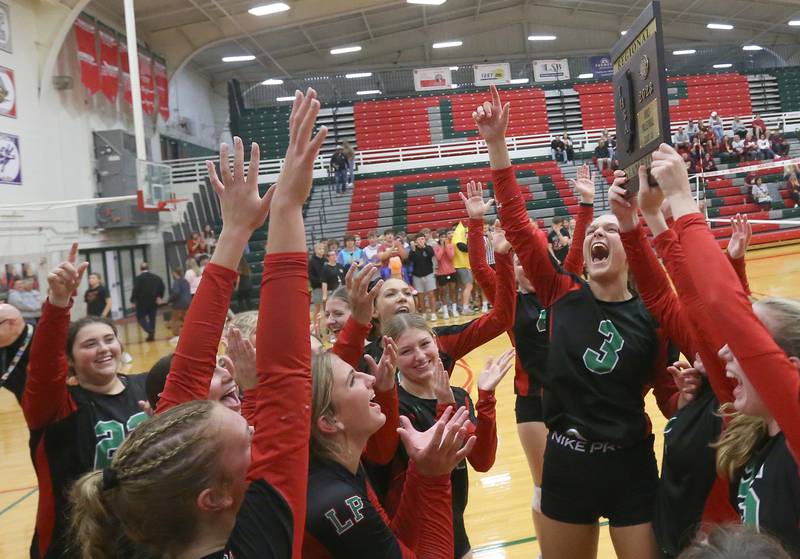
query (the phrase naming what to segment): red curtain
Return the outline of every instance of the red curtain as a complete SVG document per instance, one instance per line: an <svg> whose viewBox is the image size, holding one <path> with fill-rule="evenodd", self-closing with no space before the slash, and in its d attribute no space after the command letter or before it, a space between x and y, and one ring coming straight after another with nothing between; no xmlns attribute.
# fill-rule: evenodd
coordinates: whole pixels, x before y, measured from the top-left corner
<svg viewBox="0 0 800 559"><path fill-rule="evenodd" d="M143 112L149 116L154 114L155 110L155 95L153 79L153 75L152 58L150 54L139 50L139 62L140 80L142 103Z"/></svg>
<svg viewBox="0 0 800 559"><path fill-rule="evenodd" d="M128 52L125 38L120 35L119 46L121 67L123 86L123 97L126 103L132 106L132 96L130 76Z"/></svg>
<svg viewBox="0 0 800 559"><path fill-rule="evenodd" d="M116 35L112 30L100 25L98 27L98 33L100 37L101 88L104 95L111 103L116 102L119 88L119 74L120 70L118 61L119 47Z"/></svg>
<svg viewBox="0 0 800 559"><path fill-rule="evenodd" d="M96 30L95 21L84 17L78 17L75 22L74 27L75 31L81 71L81 82L87 89L92 96L100 90L100 73L97 61L97 51L95 34Z"/></svg>
<svg viewBox="0 0 800 559"><path fill-rule="evenodd" d="M154 58L155 88L157 94L159 106L159 113L166 122L169 118L169 107L168 84L167 71L164 59Z"/></svg>

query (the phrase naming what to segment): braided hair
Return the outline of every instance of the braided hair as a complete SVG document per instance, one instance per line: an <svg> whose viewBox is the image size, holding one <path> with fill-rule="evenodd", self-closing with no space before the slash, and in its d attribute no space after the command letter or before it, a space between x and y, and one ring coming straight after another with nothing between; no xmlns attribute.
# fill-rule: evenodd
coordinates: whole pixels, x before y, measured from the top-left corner
<svg viewBox="0 0 800 559"><path fill-rule="evenodd" d="M172 556L184 549L196 536L196 497L205 489L225 482L221 458L223 454L219 423L213 416L220 404L208 400L187 402L145 421L129 436L113 457L109 468L85 474L75 484L70 492L72 540L83 559L95 559L117 556L118 536L122 534L131 541L163 556Z"/></svg>

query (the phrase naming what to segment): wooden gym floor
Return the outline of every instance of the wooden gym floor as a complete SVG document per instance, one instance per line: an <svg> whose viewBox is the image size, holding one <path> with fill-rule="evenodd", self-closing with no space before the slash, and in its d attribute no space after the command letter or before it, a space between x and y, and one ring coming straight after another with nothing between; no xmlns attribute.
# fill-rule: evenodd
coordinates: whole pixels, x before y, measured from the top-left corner
<svg viewBox="0 0 800 559"><path fill-rule="evenodd" d="M477 559L532 559L539 554L530 514L532 485L526 461L518 440L515 423L512 371L499 387L497 416L499 442L496 462L492 470L483 474L471 472L470 500L466 516L467 528ZM0 452L2 456L0 471L0 558L16 559L27 557L36 513L36 479L30 463L28 448L28 433L21 413L13 397L6 390L0 390ZM756 296L775 295L800 298L800 245L755 250L747 254L749 282ZM146 343L135 322L122 325L121 334L127 350L133 355L132 372L147 371L156 360L174 349L168 342L170 334L160 317L156 343ZM498 355L509 346L508 337L502 336L471 353L454 372L453 385L468 385L475 379L487 357ZM660 458L662 451L661 432L665 423L652 397L648 395L647 406L656 434L656 455ZM600 559L615 557L607 528L601 528L599 552ZM473 387L473 398L478 390Z"/></svg>

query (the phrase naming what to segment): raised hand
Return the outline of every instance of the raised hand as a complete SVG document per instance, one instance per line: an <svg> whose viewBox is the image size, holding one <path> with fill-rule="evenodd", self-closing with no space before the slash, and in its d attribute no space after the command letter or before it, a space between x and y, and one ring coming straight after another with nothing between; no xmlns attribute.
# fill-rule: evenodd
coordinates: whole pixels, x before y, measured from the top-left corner
<svg viewBox="0 0 800 559"><path fill-rule="evenodd" d="M494 252L497 254L508 254L512 249L511 245L507 240L504 231L495 224L495 227L491 235Z"/></svg>
<svg viewBox="0 0 800 559"><path fill-rule="evenodd" d="M624 171L618 170L614 172L614 180L612 184L609 188L609 201L612 212L617 218L619 222L621 231L629 231L635 229L638 222L637 208L638 202L636 197L630 198L626 198L627 192L623 185L628 181Z"/></svg>
<svg viewBox="0 0 800 559"><path fill-rule="evenodd" d="M372 279L377 273L377 266L374 264L368 264L359 273L355 266L351 266L345 278L352 318L360 324L365 325L369 324L372 317L374 302L383 283L383 280L379 280L370 290L369 285Z"/></svg>
<svg viewBox="0 0 800 559"><path fill-rule="evenodd" d="M470 453L476 442L476 437L472 436L464 443L468 430L469 414L466 408L462 407L453 415L452 408L448 408L432 427L424 432L417 431L406 416L400 416L400 426L397 430L409 457L415 464L417 470L424 476L432 476L447 475Z"/></svg>
<svg viewBox="0 0 800 559"><path fill-rule="evenodd" d="M433 388L438 404L455 404L455 401L452 389L449 383L449 377L446 370L445 370L441 359L437 358L434 369L433 380Z"/></svg>
<svg viewBox="0 0 800 559"><path fill-rule="evenodd" d="M747 215L738 214L730 220L733 231L727 247L727 251L731 259L736 260L744 256L752 238L752 227L748 220Z"/></svg>
<svg viewBox="0 0 800 559"><path fill-rule="evenodd" d="M653 160L651 164L650 172L663 190L667 198L679 194L688 194L691 196L687 172L684 160L677 152L674 148L666 144L661 144L658 149L653 154Z"/></svg>
<svg viewBox="0 0 800 559"><path fill-rule="evenodd" d="M680 410L695 398L702 385L702 374L695 368L684 361L678 361L667 368L672 376L679 391L679 396L677 405Z"/></svg>
<svg viewBox="0 0 800 559"><path fill-rule="evenodd" d="M570 179L570 183L573 188L580 195L582 203L593 203L595 194L595 182L596 174L590 170L590 168L586 163L578 168L576 176L576 179Z"/></svg>
<svg viewBox="0 0 800 559"><path fill-rule="evenodd" d="M376 392L386 392L395 388L396 365L398 354L398 348L392 338L384 336L383 341L384 351L381 357L380 362L376 363L374 359L369 355L365 354L364 357L370 370L369 372L375 377L375 382L374 387Z"/></svg>
<svg viewBox="0 0 800 559"><path fill-rule="evenodd" d="M491 102L487 101L477 107L472 116L482 137L487 143L494 142L505 142L505 135L509 120L510 106L508 102L503 105L496 87L490 85L491 97Z"/></svg>
<svg viewBox="0 0 800 559"><path fill-rule="evenodd" d="M238 328L232 327L228 333L227 338L227 355L233 364L235 372L234 378L241 389L246 390L252 389L256 387L258 383L258 376L256 366L256 351L250 341L243 336Z"/></svg>
<svg viewBox="0 0 800 559"><path fill-rule="evenodd" d="M206 161L210 182L219 199L223 222L223 227L243 229L247 232L252 232L263 224L268 214L274 190L271 186L262 198L258 191L258 175L260 156L260 150L258 144L254 142L251 144L249 164L246 176L244 169L244 147L241 138L234 136L234 158L232 170L229 161L229 145L222 143L220 149L220 179L212 162Z"/></svg>
<svg viewBox="0 0 800 559"><path fill-rule="evenodd" d="M638 194L638 202L643 214L655 216L661 212L662 205L665 200L664 191L658 187L649 186L647 172L647 168L641 164L638 171L640 188Z"/></svg>
<svg viewBox="0 0 800 559"><path fill-rule="evenodd" d="M74 242L70 249L67 260L60 264L49 273L47 278L49 286L48 300L52 305L64 308L68 307L72 296L76 291L88 266L88 262L82 262L77 265L78 247L78 243Z"/></svg>
<svg viewBox="0 0 800 559"><path fill-rule="evenodd" d="M286 154L285 161L277 182L276 196L294 205L301 206L307 199L311 189L313 174L313 164L327 135L327 127L322 126L312 138L312 133L315 122L320 109L320 103L316 98L317 92L309 87L305 95L301 91L296 91L289 122L289 144Z"/></svg>
<svg viewBox="0 0 800 559"><path fill-rule="evenodd" d="M468 215L472 219L483 219L486 213L494 204L494 199L490 199L485 202L483 200L483 186L481 182L469 181L467 184L467 193L466 197L461 191L459 194L465 205Z"/></svg>
<svg viewBox="0 0 800 559"><path fill-rule="evenodd" d="M496 361L490 357L487 361L484 369L479 376L477 382L479 390L488 391L493 392L510 369L514 361L515 349L511 348L502 354Z"/></svg>

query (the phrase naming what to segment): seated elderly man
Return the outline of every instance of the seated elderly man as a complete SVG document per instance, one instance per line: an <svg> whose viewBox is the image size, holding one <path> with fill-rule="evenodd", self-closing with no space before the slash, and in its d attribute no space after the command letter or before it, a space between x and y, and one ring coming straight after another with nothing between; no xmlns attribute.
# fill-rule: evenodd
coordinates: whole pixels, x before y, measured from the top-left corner
<svg viewBox="0 0 800 559"><path fill-rule="evenodd" d="M683 126L678 128L678 131L675 135L673 141L674 145L677 150L686 149L690 149L691 145L691 141Z"/></svg>

